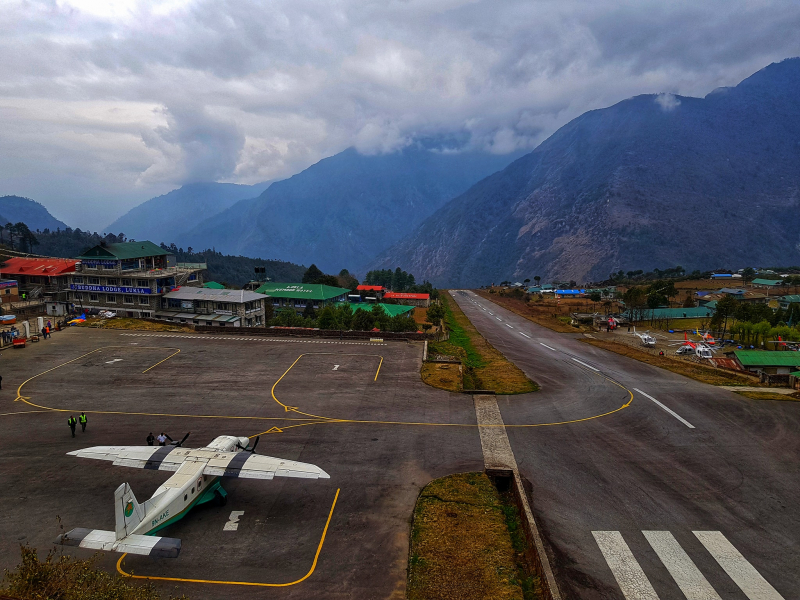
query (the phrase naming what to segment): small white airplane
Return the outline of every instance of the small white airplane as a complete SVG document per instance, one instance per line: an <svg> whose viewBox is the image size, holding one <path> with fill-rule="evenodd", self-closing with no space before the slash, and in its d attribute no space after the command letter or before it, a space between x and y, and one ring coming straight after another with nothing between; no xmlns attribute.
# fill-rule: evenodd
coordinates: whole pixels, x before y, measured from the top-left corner
<svg viewBox="0 0 800 600"><path fill-rule="evenodd" d="M115 490L115 531L75 528L57 538L55 543L70 546L167 558L177 557L182 546L179 539L153 536L157 531L181 519L195 506L215 500L221 505L225 505L227 494L220 484L219 477L232 477L270 480L277 476L313 479L326 479L330 476L315 465L254 454L259 437L251 448L247 437L219 436L206 447L194 449L182 448L183 442L188 438L189 433L180 441L164 447L140 446L98 446L69 452L68 455L112 461L114 465L175 472L143 505L138 503L129 485L125 482Z"/></svg>

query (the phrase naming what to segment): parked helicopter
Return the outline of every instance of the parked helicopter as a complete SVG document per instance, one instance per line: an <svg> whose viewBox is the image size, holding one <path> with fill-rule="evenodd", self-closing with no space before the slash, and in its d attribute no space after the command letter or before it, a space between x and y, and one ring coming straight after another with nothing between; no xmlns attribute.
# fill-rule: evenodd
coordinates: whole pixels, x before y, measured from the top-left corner
<svg viewBox="0 0 800 600"><path fill-rule="evenodd" d="M677 355L689 355L693 354L702 359L711 359L716 349L711 347L709 344L714 342L712 337L710 342L700 340L702 341L693 341L688 338L688 334L684 332L685 337L684 341L670 344L670 346L680 345L676 352Z"/></svg>
<svg viewBox="0 0 800 600"><path fill-rule="evenodd" d="M657 341L655 337L651 335L649 331L642 333L636 332L635 325L633 330L632 335L639 337L641 341L643 346L648 347L655 347Z"/></svg>

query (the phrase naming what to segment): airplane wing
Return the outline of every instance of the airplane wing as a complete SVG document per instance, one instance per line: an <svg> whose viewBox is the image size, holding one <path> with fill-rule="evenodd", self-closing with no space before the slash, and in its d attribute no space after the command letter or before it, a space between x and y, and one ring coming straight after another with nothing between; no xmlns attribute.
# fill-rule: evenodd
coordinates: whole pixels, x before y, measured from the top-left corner
<svg viewBox="0 0 800 600"><path fill-rule="evenodd" d="M177 471L191 450L169 445L171 446L99 446L69 452L68 455L94 459L112 461L114 465L155 470L170 471Z"/></svg>
<svg viewBox="0 0 800 600"><path fill-rule="evenodd" d="M315 465L261 455L256 455L249 452L239 452L234 454L209 460L202 473L207 475L229 477L263 479L272 479L276 477L293 477L315 479L326 479L330 476L320 468Z"/></svg>

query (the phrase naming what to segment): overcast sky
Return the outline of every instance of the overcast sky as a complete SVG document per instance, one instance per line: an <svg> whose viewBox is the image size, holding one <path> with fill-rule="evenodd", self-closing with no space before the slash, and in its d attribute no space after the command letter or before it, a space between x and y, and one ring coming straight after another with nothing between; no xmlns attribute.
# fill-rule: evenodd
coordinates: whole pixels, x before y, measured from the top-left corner
<svg viewBox="0 0 800 600"><path fill-rule="evenodd" d="M289 176L352 145L367 153L394 151L415 137L454 134L471 146L500 154L535 146L553 131L586 110L603 107L635 94L664 92L702 96L717 87L734 84L769 63L800 54L800 4L797 0L753 1L492 0L488 2L455 0L275 0L254 3L247 0L171 0L159 3L130 0L3 0L0 4L0 194L25 195L39 201L69 225L99 230L136 204L188 182L208 180L251 183Z"/></svg>

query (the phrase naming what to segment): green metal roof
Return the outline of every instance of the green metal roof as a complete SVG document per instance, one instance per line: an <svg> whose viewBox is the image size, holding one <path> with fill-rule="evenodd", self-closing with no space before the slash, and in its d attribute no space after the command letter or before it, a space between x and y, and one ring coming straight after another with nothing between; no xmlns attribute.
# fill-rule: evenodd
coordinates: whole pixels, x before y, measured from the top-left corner
<svg viewBox="0 0 800 600"><path fill-rule="evenodd" d="M204 288L213 289L225 289L225 286L217 282L211 281L202 284L203 289Z"/></svg>
<svg viewBox="0 0 800 600"><path fill-rule="evenodd" d="M172 253L163 249L159 246L149 241L143 241L141 242L128 242L103 245L98 245L88 250L78 257L78 260L96 258L123 260L141 258L155 256L164 256Z"/></svg>
<svg viewBox="0 0 800 600"><path fill-rule="evenodd" d="M794 303L800 303L800 294L795 294L791 295L786 295L779 298L779 300L783 302Z"/></svg>
<svg viewBox="0 0 800 600"><path fill-rule="evenodd" d="M800 371L798 371L790 373L790 375L792 375L800 378Z"/></svg>
<svg viewBox="0 0 800 600"><path fill-rule="evenodd" d="M371 311L372 307L377 305L382 307L387 314L391 317L398 315L403 315L412 313L414 309L413 306L389 304L377 303L379 304L371 303L354 303L349 305L354 313L359 310L364 310Z"/></svg>
<svg viewBox="0 0 800 600"><path fill-rule="evenodd" d="M760 366L771 367L775 366L792 367L800 367L800 352L786 351L745 350L744 350L736 350L733 353L742 365L746 367L756 367Z"/></svg>
<svg viewBox="0 0 800 600"><path fill-rule="evenodd" d="M693 318L700 318L709 317L714 314L714 308L707 305L702 307L680 308L669 308L645 309L640 312L642 319L670 319ZM626 315L630 311L626 311Z"/></svg>
<svg viewBox="0 0 800 600"><path fill-rule="evenodd" d="M329 286L321 284L285 283L266 283L256 290L257 293L265 294L275 298L303 299L320 300L329 300L349 293L348 289Z"/></svg>
<svg viewBox="0 0 800 600"><path fill-rule="evenodd" d="M781 281L779 280L770 280L757 278L752 280L752 284L758 285L762 285L775 286L780 285Z"/></svg>

